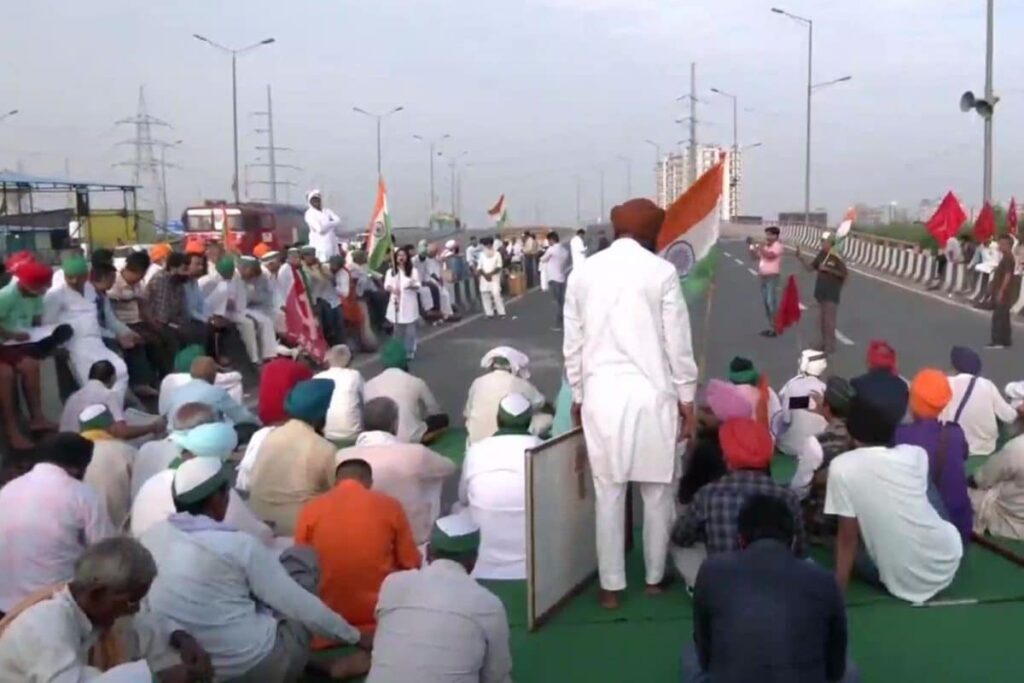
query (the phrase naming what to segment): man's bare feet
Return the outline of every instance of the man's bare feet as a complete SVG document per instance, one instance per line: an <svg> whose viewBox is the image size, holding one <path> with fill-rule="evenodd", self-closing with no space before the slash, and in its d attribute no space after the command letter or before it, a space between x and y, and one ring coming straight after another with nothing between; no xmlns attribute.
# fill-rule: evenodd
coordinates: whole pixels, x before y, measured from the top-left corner
<svg viewBox="0 0 1024 683"><path fill-rule="evenodd" d="M618 592L605 590L601 589L599 596L599 603L604 609L613 610L619 609L620 603L618 596Z"/></svg>
<svg viewBox="0 0 1024 683"><path fill-rule="evenodd" d="M30 419L28 426L31 432L39 432L48 431L52 432L58 430L58 424L49 420L44 417Z"/></svg>
<svg viewBox="0 0 1024 683"><path fill-rule="evenodd" d="M9 444L12 450L29 450L35 447L35 443L30 439L21 434L20 431L15 431L9 430L8 438Z"/></svg>

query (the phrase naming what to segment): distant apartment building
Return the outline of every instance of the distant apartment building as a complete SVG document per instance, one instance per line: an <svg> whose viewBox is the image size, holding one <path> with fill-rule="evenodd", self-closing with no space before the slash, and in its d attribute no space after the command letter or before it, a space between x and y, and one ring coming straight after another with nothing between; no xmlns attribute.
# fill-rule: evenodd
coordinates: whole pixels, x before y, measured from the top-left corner
<svg viewBox="0 0 1024 683"><path fill-rule="evenodd" d="M696 178L701 175L716 164L726 154L725 180L723 189L722 218L728 220L740 214L740 202L742 183L742 151L736 155L728 154L730 149L713 145L702 145L697 147L696 162ZM689 150L683 147L680 152L669 154L660 161L656 168L656 197L658 205L665 208L683 193L696 179L689 175Z"/></svg>

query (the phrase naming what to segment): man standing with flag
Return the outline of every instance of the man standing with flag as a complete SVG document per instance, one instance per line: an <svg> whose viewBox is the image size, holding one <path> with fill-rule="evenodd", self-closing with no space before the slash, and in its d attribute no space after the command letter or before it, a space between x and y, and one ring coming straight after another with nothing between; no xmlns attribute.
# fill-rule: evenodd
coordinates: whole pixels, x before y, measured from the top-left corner
<svg viewBox="0 0 1024 683"><path fill-rule="evenodd" d="M627 587L624 556L626 493L630 482L637 482L643 501L643 540L648 594L661 593L675 508L675 486L681 462L675 453L679 439L695 430L693 403L697 380L697 369L693 354L689 318L676 267L653 253L666 213L648 199L633 199L611 210L615 239L613 245L576 266L565 295L563 347L574 421L583 426L596 494L596 535L602 606L612 610L619 606L618 593Z"/></svg>
<svg viewBox="0 0 1024 683"><path fill-rule="evenodd" d="M836 336L837 314L842 288L848 275L848 271L845 262L835 251L835 240L831 233L827 231L822 233L821 248L815 258L807 262L798 246L796 254L799 261L810 271L817 273L814 296L819 308L819 314L821 341L816 350L834 354L836 346Z"/></svg>

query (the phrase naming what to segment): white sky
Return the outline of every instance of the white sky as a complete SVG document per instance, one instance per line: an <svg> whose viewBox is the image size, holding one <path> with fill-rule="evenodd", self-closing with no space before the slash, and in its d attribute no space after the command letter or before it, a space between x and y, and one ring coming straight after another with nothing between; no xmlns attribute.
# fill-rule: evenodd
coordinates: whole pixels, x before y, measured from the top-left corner
<svg viewBox="0 0 1024 683"><path fill-rule="evenodd" d="M827 207L835 219L851 203L910 205L953 189L970 205L981 196L981 119L960 112L956 104L963 90L982 91L984 71L984 0L457 0L178 0L167 2L116 0L36 0L6 5L0 55L0 111L18 108L21 112L0 124L0 166L41 174L62 174L66 157L76 178L128 180L128 171L111 164L130 158L131 148L115 146L134 132L113 122L134 114L139 85L145 84L150 113L175 125L158 137L185 142L167 156L183 168L168 172L172 212L205 197L229 197L232 163L229 58L192 38L195 32L236 48L273 35L277 42L239 58L241 162L252 161L263 138L253 133L268 83L273 86L277 144L295 149L278 157L305 170L281 175L294 180L293 201L314 184L324 189L328 204L354 226L369 220L376 185L373 122L351 111L354 105L374 111L406 106L385 125L384 166L396 225L423 224L427 208L427 149L411 135L453 135L446 152L467 152L462 193L466 216L474 226L485 222L484 212L502 192L508 196L512 221L569 224L575 220L576 178L580 177L584 218L599 214L598 169L605 168L606 210L626 196L625 156L631 160L633 194L653 194L653 150L644 139L658 140L666 150L687 133L672 121L686 114L675 98L689 90L689 62L697 61L702 142L731 143L731 103L708 92L711 85L740 95L740 144L764 143L747 154L743 212L767 214L802 208L806 29L768 10L774 4L815 20L815 82L852 74L854 80L815 94L812 205ZM1024 53L1024 4L997 2L995 84L1002 97L996 120L995 195L1000 200L1021 192L1024 134L1016 123L1024 114ZM440 208L449 206L449 167L440 159L436 167Z"/></svg>

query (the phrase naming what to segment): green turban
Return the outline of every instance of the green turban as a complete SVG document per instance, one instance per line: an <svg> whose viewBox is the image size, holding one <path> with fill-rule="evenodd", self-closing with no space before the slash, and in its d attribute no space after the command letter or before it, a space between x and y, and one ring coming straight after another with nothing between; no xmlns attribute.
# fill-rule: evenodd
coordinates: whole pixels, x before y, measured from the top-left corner
<svg viewBox="0 0 1024 683"><path fill-rule="evenodd" d="M204 348L197 344L193 344L182 349L177 353L174 359L174 371L177 373L190 373L192 364L195 359L204 356L206 353Z"/></svg>
<svg viewBox="0 0 1024 683"><path fill-rule="evenodd" d="M335 387L334 380L320 378L303 381L295 385L287 395L284 405L285 412L290 416L312 425L322 424L326 419L327 413Z"/></svg>
<svg viewBox="0 0 1024 683"><path fill-rule="evenodd" d="M78 416L80 431L105 430L115 423L112 413L107 406L100 404L87 406Z"/></svg>
<svg viewBox="0 0 1024 683"><path fill-rule="evenodd" d="M216 264L216 270L224 279L230 279L233 277L235 270L235 263L233 258L229 256L223 256Z"/></svg>
<svg viewBox="0 0 1024 683"><path fill-rule="evenodd" d="M757 385L759 380L760 375L752 362L748 359L736 356L730 363L728 376L730 383L738 385Z"/></svg>
<svg viewBox="0 0 1024 683"><path fill-rule="evenodd" d="M66 277L83 277L87 275L89 268L88 263L84 257L80 254L67 256L62 261L62 269Z"/></svg>
<svg viewBox="0 0 1024 683"><path fill-rule="evenodd" d="M403 343L395 338L391 338L385 343L381 349L379 358L382 365L385 369L393 368L408 369L408 353Z"/></svg>
<svg viewBox="0 0 1024 683"><path fill-rule="evenodd" d="M311 245L306 245L301 247L299 251L301 255L305 256L310 255L316 255L316 248Z"/></svg>

